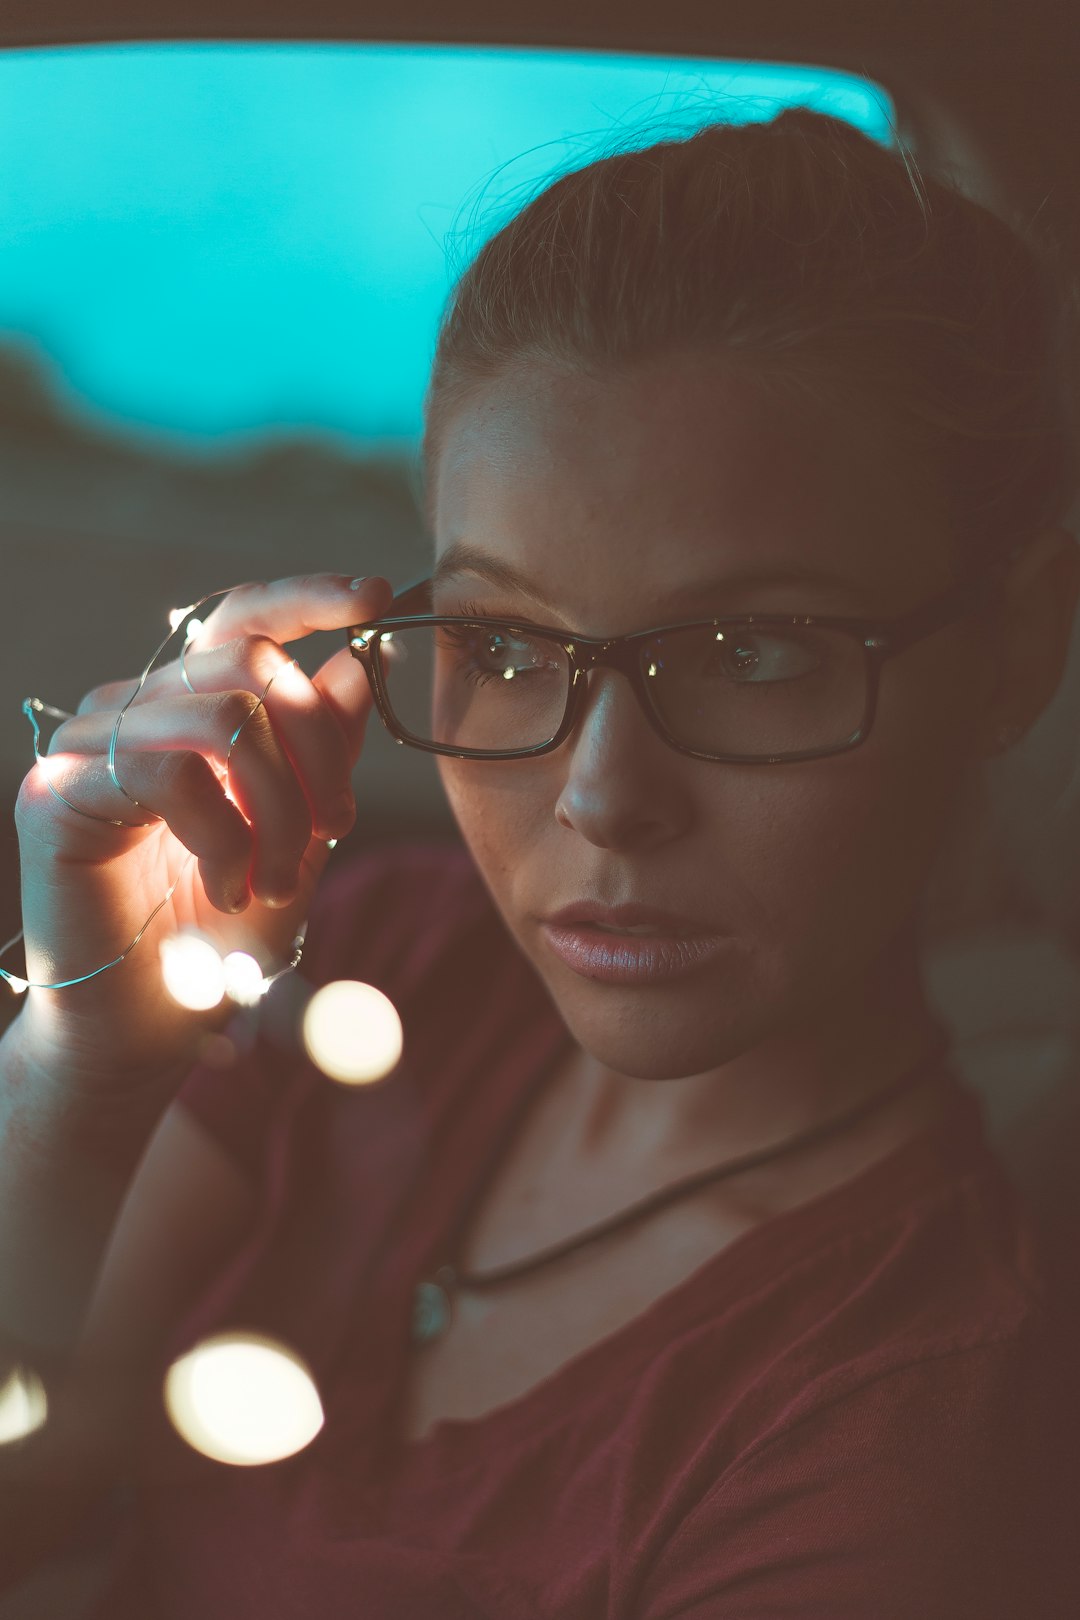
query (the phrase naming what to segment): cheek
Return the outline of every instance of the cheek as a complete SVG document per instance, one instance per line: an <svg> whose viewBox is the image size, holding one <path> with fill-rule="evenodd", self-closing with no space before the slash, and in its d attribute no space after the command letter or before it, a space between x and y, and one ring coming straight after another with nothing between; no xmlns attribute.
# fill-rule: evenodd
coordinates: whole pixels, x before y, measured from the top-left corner
<svg viewBox="0 0 1080 1620"><path fill-rule="evenodd" d="M522 852L534 846L538 830L552 818L554 801L550 801L542 778L523 761L505 763L460 761L436 755L437 766L446 797L465 842L480 869L494 887L499 885L500 876L520 869Z"/></svg>
<svg viewBox="0 0 1080 1620"><path fill-rule="evenodd" d="M896 728L882 726L858 749L818 762L807 762L768 780L768 770L741 795L725 796L726 809L717 809L718 848L739 851L742 883L750 893L754 914L751 922L757 949L774 958L773 973L812 986L836 975L853 977L895 935L917 904L967 784L963 764L948 737L896 736Z"/></svg>

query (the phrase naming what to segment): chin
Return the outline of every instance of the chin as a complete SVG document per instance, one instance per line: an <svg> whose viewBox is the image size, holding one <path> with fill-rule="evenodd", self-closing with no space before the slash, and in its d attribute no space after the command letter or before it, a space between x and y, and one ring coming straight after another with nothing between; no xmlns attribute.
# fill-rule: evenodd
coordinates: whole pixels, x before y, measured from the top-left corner
<svg viewBox="0 0 1080 1620"><path fill-rule="evenodd" d="M744 992L727 997L709 980L638 990L581 982L568 987L545 974L545 982L572 1036L594 1059L616 1073L633 1078L658 1081L683 1079L722 1067L768 1039L773 1020L755 1016L752 1002Z"/></svg>
<svg viewBox="0 0 1080 1620"><path fill-rule="evenodd" d="M658 1032L652 1041L628 1041L624 1031L606 1032L583 1028L571 1029L579 1045L608 1070L625 1077L660 1083L686 1079L721 1068L748 1049L738 1040L703 1042L699 1039L685 1042Z"/></svg>

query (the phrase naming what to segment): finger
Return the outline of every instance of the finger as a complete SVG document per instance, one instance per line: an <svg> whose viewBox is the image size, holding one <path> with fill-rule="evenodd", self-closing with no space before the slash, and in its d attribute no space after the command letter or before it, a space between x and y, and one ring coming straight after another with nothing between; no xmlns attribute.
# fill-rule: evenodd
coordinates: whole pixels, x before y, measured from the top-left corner
<svg viewBox="0 0 1080 1620"><path fill-rule="evenodd" d="M348 647L343 647L326 660L312 678L312 683L328 708L335 716L347 739L350 761L353 766L360 754L374 702L370 682L364 668Z"/></svg>
<svg viewBox="0 0 1080 1620"><path fill-rule="evenodd" d="M109 710L115 715L116 711L127 706L129 700L140 701L146 694L146 684L140 690L138 677L103 682L86 692L80 700L75 712L79 715ZM154 678L149 676L147 682Z"/></svg>
<svg viewBox="0 0 1080 1620"><path fill-rule="evenodd" d="M392 602L393 589L381 575L363 579L355 589L349 575L321 574L268 582L256 582L236 588L203 622L201 631L187 643L183 662L195 690L220 689L218 667L199 663L208 653L248 637L263 638L279 643L296 640L314 631L340 629L379 616ZM78 704L77 714L124 707L131 699L137 703L184 688L179 657L150 671L140 685L139 676L105 682L91 689Z"/></svg>
<svg viewBox="0 0 1080 1620"><path fill-rule="evenodd" d="M188 658L188 674L197 693L249 691L255 701L260 697L304 792L317 838L344 838L356 815L350 772L359 749L351 750L343 724L295 660L267 636L244 637ZM149 680L129 712L148 704L174 700L176 694ZM355 702L369 701L369 695L357 687Z"/></svg>
<svg viewBox="0 0 1080 1620"><path fill-rule="evenodd" d="M232 590L204 621L191 646L201 648L219 645L241 635L264 635L283 645L314 632L341 629L385 613L393 597L393 588L382 576L369 576L356 585L348 576L328 573L296 576L269 582L252 582Z"/></svg>
<svg viewBox="0 0 1080 1620"><path fill-rule="evenodd" d="M126 791L140 803L133 805L113 784L103 755L64 751L46 756L24 782L23 793L37 804L23 807L38 816L74 817L75 812L55 799L46 786L46 780L82 814L136 825L150 817L162 818L151 825L159 827L163 821L183 846L197 856L206 894L217 909L231 913L243 909L250 899L248 876L253 843L251 830L237 806L230 801L208 761L195 751L139 753L124 761L122 780ZM96 837L97 829L82 817L66 827L66 836ZM109 853L116 853L118 837L139 841L149 835L145 829L126 834L109 828Z"/></svg>
<svg viewBox="0 0 1080 1620"><path fill-rule="evenodd" d="M253 840L250 881L255 896L270 906L287 902L295 893L299 863L313 833L312 819L303 789L264 709L250 692L239 690L194 696L186 695L128 709L117 739L115 769L127 792L141 800L141 795L128 785L128 776L141 753L196 752L223 774L228 763L228 791L251 828ZM105 713L79 716L62 724L54 735L49 753L70 752L107 755L115 718Z"/></svg>

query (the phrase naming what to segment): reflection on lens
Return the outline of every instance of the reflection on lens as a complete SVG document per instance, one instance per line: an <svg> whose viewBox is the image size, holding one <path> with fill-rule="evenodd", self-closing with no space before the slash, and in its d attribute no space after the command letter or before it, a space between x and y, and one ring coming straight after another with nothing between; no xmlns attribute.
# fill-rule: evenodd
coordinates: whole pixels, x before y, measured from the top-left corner
<svg viewBox="0 0 1080 1620"><path fill-rule="evenodd" d="M848 740L860 727L866 706L867 689L865 656L856 639L835 631L782 624L692 628L668 633L650 642L645 658L648 696L667 731L686 747L703 752L759 758L835 747Z"/></svg>
<svg viewBox="0 0 1080 1620"><path fill-rule="evenodd" d="M381 668L394 718L411 737L448 747L497 753L539 746L555 736L564 715L569 679L569 659L559 643L511 626L482 626L462 620L450 624L409 627L395 631L395 642L406 656Z"/></svg>

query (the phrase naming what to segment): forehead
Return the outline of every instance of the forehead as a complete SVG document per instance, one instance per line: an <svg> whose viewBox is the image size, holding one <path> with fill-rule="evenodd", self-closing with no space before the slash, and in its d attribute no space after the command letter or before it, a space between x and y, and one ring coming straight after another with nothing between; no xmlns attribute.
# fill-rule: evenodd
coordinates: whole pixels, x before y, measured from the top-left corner
<svg viewBox="0 0 1080 1620"><path fill-rule="evenodd" d="M670 357L595 377L536 363L507 371L476 390L446 423L434 475L433 504L436 556L463 542L544 582L546 595L571 609L595 602L671 599L683 582L692 594L696 582L726 575L818 571L846 581L868 610L896 611L948 578L941 519L892 451L885 430L869 413L822 406L789 387L763 386L759 377L721 357Z"/></svg>

